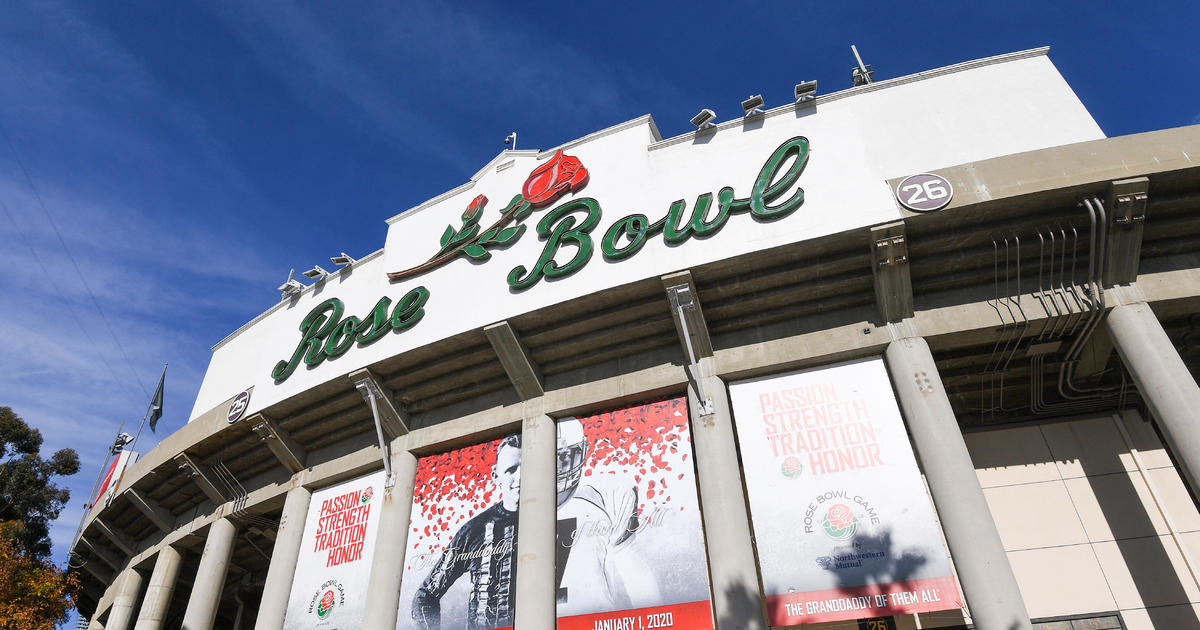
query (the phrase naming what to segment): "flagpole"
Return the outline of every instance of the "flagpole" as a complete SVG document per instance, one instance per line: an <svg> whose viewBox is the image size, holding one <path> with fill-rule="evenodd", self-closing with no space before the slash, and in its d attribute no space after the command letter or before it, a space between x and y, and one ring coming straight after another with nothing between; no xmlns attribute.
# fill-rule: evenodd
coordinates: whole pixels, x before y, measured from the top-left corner
<svg viewBox="0 0 1200 630"><path fill-rule="evenodd" d="M128 449L132 451L149 415L154 406L155 400L160 393L156 387L156 395L151 400L143 417L137 433L135 434L133 442L129 445ZM164 368L160 376L159 386L163 386L163 381L168 364L164 364Z"/></svg>
<svg viewBox="0 0 1200 630"><path fill-rule="evenodd" d="M80 535L82 531L83 525L94 506L93 500L97 498L95 495L99 487L100 482L107 470L109 461L114 454L113 444L117 441L115 437L112 443L110 443L107 452L106 458L100 469L89 498L79 523L71 545L72 549L77 543ZM123 419L116 434L119 437L123 428Z"/></svg>

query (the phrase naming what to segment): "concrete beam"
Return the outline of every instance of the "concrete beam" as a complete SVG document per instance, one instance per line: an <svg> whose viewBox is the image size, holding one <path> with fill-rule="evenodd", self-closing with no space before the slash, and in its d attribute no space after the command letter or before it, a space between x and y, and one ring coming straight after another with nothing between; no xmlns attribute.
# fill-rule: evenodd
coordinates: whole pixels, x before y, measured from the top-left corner
<svg viewBox="0 0 1200 630"><path fill-rule="evenodd" d="M100 518L97 517L93 519L92 523L102 534L116 545L122 552L131 557L135 555L137 543L130 537L123 533L111 527Z"/></svg>
<svg viewBox="0 0 1200 630"><path fill-rule="evenodd" d="M247 420L253 430L267 446L284 467L294 474L305 468L306 451L284 430L279 427L275 421L262 414L256 414Z"/></svg>
<svg viewBox="0 0 1200 630"><path fill-rule="evenodd" d="M870 244L875 293L878 310L884 322L892 322L913 317L914 307L905 229L903 220L882 225L872 227L870 231Z"/></svg>
<svg viewBox="0 0 1200 630"><path fill-rule="evenodd" d="M81 568L88 572L100 582L100 586L107 584L111 584L117 573L105 569L96 562L85 559L84 563Z"/></svg>
<svg viewBox="0 0 1200 630"><path fill-rule="evenodd" d="M79 541L92 552L95 556L114 570L120 570L123 564L121 560L106 550L92 543L81 535Z"/></svg>
<svg viewBox="0 0 1200 630"><path fill-rule="evenodd" d="M670 291L672 287L686 286L687 292L691 299L692 306L685 309L686 321L686 337L684 326L680 319L678 310L672 307L672 318L675 324L685 356L687 356L687 339L690 338L696 360L713 356L713 349L706 321L704 317L697 288L690 272L686 270L661 276L660 280L670 299Z"/></svg>
<svg viewBox="0 0 1200 630"><path fill-rule="evenodd" d="M529 400L545 395L544 382L540 368L532 358L528 350L507 321L502 321L484 327L483 331L498 357L505 371L522 400Z"/></svg>
<svg viewBox="0 0 1200 630"><path fill-rule="evenodd" d="M185 452L177 455L174 460L180 469L186 473L215 505L221 505L229 500L220 490L215 478L208 467L196 461Z"/></svg>
<svg viewBox="0 0 1200 630"><path fill-rule="evenodd" d="M1144 222L1148 203L1149 178L1144 177L1112 181L1105 205L1109 215L1103 282L1106 286L1131 283L1137 279Z"/></svg>
<svg viewBox="0 0 1200 630"><path fill-rule="evenodd" d="M392 390L384 386L381 380L366 367L352 372L348 376L356 386L359 381L367 380L371 381L376 389L382 396L377 402L381 425L386 437L389 441L409 432L407 417L407 407L402 404L397 404Z"/></svg>
<svg viewBox="0 0 1200 630"><path fill-rule="evenodd" d="M158 527L162 532L170 532L173 528L175 519L174 514L162 507L142 492L130 487L124 493L128 500Z"/></svg>

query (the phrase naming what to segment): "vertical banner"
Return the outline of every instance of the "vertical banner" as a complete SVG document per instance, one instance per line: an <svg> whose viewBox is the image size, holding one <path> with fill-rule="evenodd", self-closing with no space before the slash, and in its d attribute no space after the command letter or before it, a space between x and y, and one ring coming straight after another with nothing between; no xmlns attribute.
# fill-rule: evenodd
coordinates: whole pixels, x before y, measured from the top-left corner
<svg viewBox="0 0 1200 630"><path fill-rule="evenodd" d="M131 459L135 459L133 451L121 451L115 457L105 474L90 504L92 510L98 507L105 507L110 504L113 498L113 493L119 488L121 476Z"/></svg>
<svg viewBox="0 0 1200 630"><path fill-rule="evenodd" d="M512 627L514 621L516 589L516 551L520 478L520 434L419 459L396 628L420 630L487 630Z"/></svg>
<svg viewBox="0 0 1200 630"><path fill-rule="evenodd" d="M361 627L366 601L367 582L374 553L379 513L378 504L382 496L384 473L379 472L316 491L312 495L284 624L286 630L335 630Z"/></svg>
<svg viewBox="0 0 1200 630"><path fill-rule="evenodd" d="M883 361L873 358L782 375L732 383L730 391L771 626L782 626L960 608L962 604Z"/></svg>
<svg viewBox="0 0 1200 630"><path fill-rule="evenodd" d="M681 397L558 422L557 509L557 629L561 630L606 629L641 630L664 628L682 630L713 629L706 562L692 458L686 398Z"/></svg>

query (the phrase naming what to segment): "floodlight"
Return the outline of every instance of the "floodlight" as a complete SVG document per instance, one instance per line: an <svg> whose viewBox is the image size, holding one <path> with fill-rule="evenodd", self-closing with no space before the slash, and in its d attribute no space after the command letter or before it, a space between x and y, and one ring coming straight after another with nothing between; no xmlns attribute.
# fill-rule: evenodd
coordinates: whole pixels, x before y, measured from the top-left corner
<svg viewBox="0 0 1200 630"><path fill-rule="evenodd" d="M871 68L870 63L865 65L855 45L851 45L852 52L855 58L857 65L853 68L851 77L853 86L857 87L862 85L866 85L874 82L873 76L874 72Z"/></svg>
<svg viewBox="0 0 1200 630"><path fill-rule="evenodd" d="M805 81L795 85L794 92L796 102L813 99L817 92L817 83L816 79L811 81Z"/></svg>
<svg viewBox="0 0 1200 630"><path fill-rule="evenodd" d="M301 292L306 286L293 278L294 274L294 269L290 269L287 281L278 288L281 293L281 300L286 299Z"/></svg>
<svg viewBox="0 0 1200 630"><path fill-rule="evenodd" d="M329 272L318 265L314 265L312 269L303 272L303 275L311 279L321 279L329 275Z"/></svg>
<svg viewBox="0 0 1200 630"><path fill-rule="evenodd" d="M710 126L716 126L712 122L715 118L715 113L710 109L705 108L701 110L698 114L691 119L691 123L701 130Z"/></svg>
<svg viewBox="0 0 1200 630"><path fill-rule="evenodd" d="M342 267L354 264L357 260L342 251L339 256L331 257L330 259L332 263Z"/></svg>
<svg viewBox="0 0 1200 630"><path fill-rule="evenodd" d="M758 114L762 114L763 112L762 108L765 102L761 94L749 97L746 101L742 101L741 105L745 113L745 117L749 117Z"/></svg>

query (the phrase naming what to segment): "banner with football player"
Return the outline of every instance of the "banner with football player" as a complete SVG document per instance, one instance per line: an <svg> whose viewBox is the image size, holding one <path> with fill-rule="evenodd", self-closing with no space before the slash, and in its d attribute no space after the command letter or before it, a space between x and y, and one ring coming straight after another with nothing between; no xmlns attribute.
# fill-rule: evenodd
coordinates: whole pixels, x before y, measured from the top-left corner
<svg viewBox="0 0 1200 630"><path fill-rule="evenodd" d="M518 504L520 485L520 433L495 440L421 458L418 462L397 619L397 629L430 630L487 630L512 627L514 621L516 586Z"/></svg>
<svg viewBox="0 0 1200 630"><path fill-rule="evenodd" d="M304 630L322 628L352 628L361 626L365 609L367 585L374 552L385 473L379 472L319 490L312 493L284 625L286 630Z"/></svg>
<svg viewBox="0 0 1200 630"><path fill-rule="evenodd" d="M694 474L686 398L681 397L558 421L557 512L557 630L593 630L597 628L672 628L678 630L713 629L705 553Z"/></svg>
<svg viewBox="0 0 1200 630"><path fill-rule="evenodd" d="M963 606L882 358L872 358L781 375L736 382L729 386L770 622L775 627L959 608Z"/></svg>

